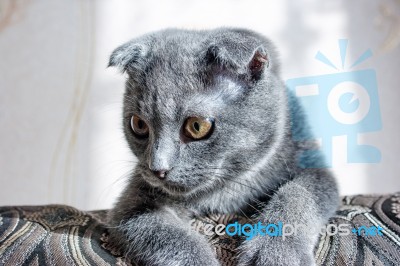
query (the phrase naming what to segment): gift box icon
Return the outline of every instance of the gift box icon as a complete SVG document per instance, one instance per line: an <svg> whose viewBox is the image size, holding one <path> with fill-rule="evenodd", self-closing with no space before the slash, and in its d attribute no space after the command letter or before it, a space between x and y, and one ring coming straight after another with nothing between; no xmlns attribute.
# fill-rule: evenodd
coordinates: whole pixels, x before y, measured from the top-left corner
<svg viewBox="0 0 400 266"><path fill-rule="evenodd" d="M376 73L374 69L364 69L366 70L351 71L290 79L286 81L287 88L296 96L305 111L308 121L311 125L313 134L306 134L302 131L297 130L298 126L296 122L297 110L292 108L292 136L295 141L304 142L314 139L321 140L320 150L308 150L299 156L299 163L301 167L310 167L315 168L332 166L332 137L347 135L347 163L378 163L381 159L381 153L376 147L358 143L358 134L363 133L379 131L382 127L379 104L379 100ZM339 40L343 68L344 70L345 51L347 40ZM337 69L325 56L318 52L316 58L321 61ZM372 54L368 49L352 66L352 67L362 62ZM309 158L317 157L320 152L324 153L326 161L324 165L321 165L321 160L313 160Z"/></svg>

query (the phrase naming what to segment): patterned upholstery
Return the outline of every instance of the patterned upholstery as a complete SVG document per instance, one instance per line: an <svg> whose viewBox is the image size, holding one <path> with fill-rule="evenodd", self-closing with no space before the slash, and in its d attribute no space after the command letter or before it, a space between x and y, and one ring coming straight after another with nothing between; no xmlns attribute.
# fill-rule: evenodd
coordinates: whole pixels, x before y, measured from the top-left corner
<svg viewBox="0 0 400 266"><path fill-rule="evenodd" d="M128 262L117 249L108 243L108 235L105 223L106 211L94 211L84 212L68 206L59 205L40 206L0 207L0 265L135 265L135 262ZM400 193L389 195L370 195L348 196L342 198L342 205L334 217L330 219L329 224L347 224L356 229L362 226L381 226L382 235L371 236L352 234L345 236L325 234L321 235L315 249L315 257L318 265L400 265ZM214 248L218 257L223 265L236 265L235 250L243 239L238 236L233 237L213 235L207 237ZM200 217L193 223L193 228L203 234L205 224L231 223L237 221L241 223L249 222L248 218L229 215L215 216Z"/></svg>

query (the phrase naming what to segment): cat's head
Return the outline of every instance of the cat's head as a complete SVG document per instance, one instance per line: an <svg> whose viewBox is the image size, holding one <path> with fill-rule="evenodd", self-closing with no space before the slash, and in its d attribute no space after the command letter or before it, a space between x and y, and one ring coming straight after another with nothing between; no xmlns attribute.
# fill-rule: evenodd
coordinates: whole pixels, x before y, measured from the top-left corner
<svg viewBox="0 0 400 266"><path fill-rule="evenodd" d="M190 31L170 29L149 34L135 39L117 48L111 55L110 66L115 66L128 74L124 99L123 122L125 134L130 147L139 160L137 168L141 173L142 178L152 186L160 188L172 195L193 195L205 191L221 188L220 184L227 182L242 182L238 178L246 172L257 171L260 165L274 149L274 144L282 133L283 106L285 102L283 88L278 76L278 65L274 50L269 41L254 32L240 29L218 29L211 31Z"/></svg>

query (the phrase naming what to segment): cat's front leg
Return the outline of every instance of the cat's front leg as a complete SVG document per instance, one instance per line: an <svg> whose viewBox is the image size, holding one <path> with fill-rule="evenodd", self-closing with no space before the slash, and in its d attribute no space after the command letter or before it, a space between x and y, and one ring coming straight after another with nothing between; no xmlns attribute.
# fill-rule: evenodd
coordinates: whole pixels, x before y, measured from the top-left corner
<svg viewBox="0 0 400 266"><path fill-rule="evenodd" d="M167 207L156 210L148 211L135 214L128 219L121 220L117 215L111 217L111 224L115 225L110 227L110 239L113 244L119 246L127 258L139 265L164 266L209 265L207 266L219 265L218 261L214 253L204 237L191 230L189 222L180 218L172 208Z"/></svg>
<svg viewBox="0 0 400 266"><path fill-rule="evenodd" d="M321 228L336 209L338 205L338 194L336 184L329 172L322 170L313 170L309 169L302 172L296 177L278 189L267 205L261 212L256 220L260 221L264 224L272 224L277 225L281 222L283 226L287 227L286 233L290 232L290 225L297 228L296 232L285 236L270 236L274 233L262 235L259 234L252 239L244 242L241 247L241 251L239 259L239 265L270 265L279 266L288 265L292 266L299 265L315 265L314 256L313 251Z"/></svg>

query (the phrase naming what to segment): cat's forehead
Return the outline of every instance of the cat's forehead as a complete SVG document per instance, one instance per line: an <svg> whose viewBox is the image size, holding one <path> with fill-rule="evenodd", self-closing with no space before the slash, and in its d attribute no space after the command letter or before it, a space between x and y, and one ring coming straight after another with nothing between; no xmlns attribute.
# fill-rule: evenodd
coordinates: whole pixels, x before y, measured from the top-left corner
<svg viewBox="0 0 400 266"><path fill-rule="evenodd" d="M145 78L144 90L148 92L157 92L157 94L164 94L179 93L184 94L197 91L204 89L203 83L199 77L199 70L193 61L186 58L180 61L178 56L174 60L167 58L163 58L157 62L151 64L151 68L148 69Z"/></svg>
<svg viewBox="0 0 400 266"><path fill-rule="evenodd" d="M229 79L223 77L216 79L212 85L201 84L201 81L194 77L185 77L173 74L170 76L165 76L159 72L157 80L153 78L147 86L134 91L138 111L149 119L157 119L165 121L176 121L188 116L200 116L207 117L217 115L225 106L229 104L240 95L243 89L240 85Z"/></svg>
<svg viewBox="0 0 400 266"><path fill-rule="evenodd" d="M140 111L150 115L166 116L172 119L181 112L189 108L191 99L200 97L206 89L204 83L200 77L200 70L196 65L195 57L184 47L176 45L160 45L152 48L151 56L148 60L148 65L143 81L135 85L136 89L137 98L140 99L139 104Z"/></svg>
<svg viewBox="0 0 400 266"><path fill-rule="evenodd" d="M258 47L261 41L254 37L252 33L234 30L224 30L209 32L198 32L174 30L167 30L138 38L121 46L114 51L110 59L110 65L116 65L129 74L132 82L135 86L138 110L151 118L157 116L173 119L186 112L193 110L199 114L213 111L221 108L242 93L254 80L259 78L256 66L263 66L267 57L264 48ZM249 63L251 56L255 59ZM259 57L265 61L259 62Z"/></svg>

